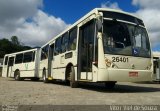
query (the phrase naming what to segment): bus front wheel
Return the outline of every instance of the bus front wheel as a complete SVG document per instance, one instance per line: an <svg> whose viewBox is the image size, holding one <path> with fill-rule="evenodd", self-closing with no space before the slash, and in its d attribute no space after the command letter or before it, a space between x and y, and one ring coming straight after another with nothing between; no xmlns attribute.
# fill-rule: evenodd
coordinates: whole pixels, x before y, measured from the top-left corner
<svg viewBox="0 0 160 111"><path fill-rule="evenodd" d="M115 88L114 87L116 83L116 81L107 81L109 82L105 82L105 87L109 89Z"/></svg>
<svg viewBox="0 0 160 111"><path fill-rule="evenodd" d="M79 87L78 86L78 84L75 80L75 73L74 68L75 67L71 66L70 73L70 87L73 88Z"/></svg>
<svg viewBox="0 0 160 111"><path fill-rule="evenodd" d="M39 78L35 77L30 79L33 81L39 81Z"/></svg>
<svg viewBox="0 0 160 111"><path fill-rule="evenodd" d="M20 73L19 71L16 71L14 77L16 81L20 81L21 80Z"/></svg>

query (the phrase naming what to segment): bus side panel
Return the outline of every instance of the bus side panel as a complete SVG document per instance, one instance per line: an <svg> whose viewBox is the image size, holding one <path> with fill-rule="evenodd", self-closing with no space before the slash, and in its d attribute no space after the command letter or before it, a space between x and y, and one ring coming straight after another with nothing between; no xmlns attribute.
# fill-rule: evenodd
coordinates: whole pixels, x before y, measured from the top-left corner
<svg viewBox="0 0 160 111"><path fill-rule="evenodd" d="M93 77L92 82L97 82L98 78L98 68L94 65L92 65L92 70L93 68L92 72L93 76L91 77Z"/></svg>
<svg viewBox="0 0 160 111"><path fill-rule="evenodd" d="M3 62L2 75L2 77L7 77L7 69L8 63L6 66L5 63L6 57L5 55Z"/></svg>
<svg viewBox="0 0 160 111"><path fill-rule="evenodd" d="M3 69L2 70L3 72L2 72L2 77L14 77L14 76L12 76L13 75L14 59L15 58L14 55L8 57L7 55L8 59L5 64L5 60L6 58L4 59L4 65L3 65ZM6 64L6 65L5 65Z"/></svg>
<svg viewBox="0 0 160 111"><path fill-rule="evenodd" d="M58 79L65 80L65 68L61 68L57 69L54 69L52 77L54 78L52 79Z"/></svg>
<svg viewBox="0 0 160 111"><path fill-rule="evenodd" d="M53 70L52 71L52 77L55 79L63 79L64 81L65 77L65 67L64 60L65 62L63 54L58 54L60 55L54 56L54 60L52 62L52 66Z"/></svg>
<svg viewBox="0 0 160 111"><path fill-rule="evenodd" d="M14 67L14 71L18 70L16 69L20 70L20 77L35 77L34 73L35 75L35 62L27 62L29 63L15 64Z"/></svg>
<svg viewBox="0 0 160 111"><path fill-rule="evenodd" d="M43 75L43 70L45 69L47 75L48 67L48 59L44 59L46 60L42 60L40 61L39 72L39 77L40 79Z"/></svg>
<svg viewBox="0 0 160 111"><path fill-rule="evenodd" d="M7 65L3 65L2 72L2 77L7 77Z"/></svg>
<svg viewBox="0 0 160 111"><path fill-rule="evenodd" d="M11 72L8 74L8 77L14 77L14 69L13 71L14 67L14 66L8 69L10 70L7 72Z"/></svg>
<svg viewBox="0 0 160 111"><path fill-rule="evenodd" d="M60 54L56 56L54 56L54 58L52 62L52 77L55 79L60 79L65 80L65 74L66 68L68 64L72 64L74 66L75 74L75 80L77 80L77 68L75 67L77 63L77 52L75 51L71 51L73 52L68 52L61 54ZM70 58L65 58L65 55L69 53L72 53L72 57Z"/></svg>

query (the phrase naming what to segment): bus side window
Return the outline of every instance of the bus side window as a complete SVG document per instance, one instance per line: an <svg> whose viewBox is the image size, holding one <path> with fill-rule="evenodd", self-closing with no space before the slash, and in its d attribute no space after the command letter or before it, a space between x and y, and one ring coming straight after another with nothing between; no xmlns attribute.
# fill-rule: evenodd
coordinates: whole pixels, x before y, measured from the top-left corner
<svg viewBox="0 0 160 111"><path fill-rule="evenodd" d="M6 56L5 59L4 65L7 65L8 61L8 56Z"/></svg>
<svg viewBox="0 0 160 111"><path fill-rule="evenodd" d="M27 52L25 53L24 54L23 63L31 62L32 60L32 58L33 52Z"/></svg>
<svg viewBox="0 0 160 111"><path fill-rule="evenodd" d="M69 34L68 31L65 35L65 36L64 40L65 38L64 42L65 40L64 44L65 50L68 51L68 46L69 38Z"/></svg>
<svg viewBox="0 0 160 111"><path fill-rule="evenodd" d="M62 50L61 46L62 48L61 43L61 37L60 37L56 39L55 46L55 51L54 55L57 55L61 53L62 51Z"/></svg>
<svg viewBox="0 0 160 111"><path fill-rule="evenodd" d="M63 54L65 52L64 41L64 37L66 36L62 35L61 42L61 50Z"/></svg>
<svg viewBox="0 0 160 111"><path fill-rule="evenodd" d="M10 57L9 59L8 66L13 66L14 62L14 57Z"/></svg>
<svg viewBox="0 0 160 111"><path fill-rule="evenodd" d="M75 50L76 48L77 34L77 28L75 28L71 30L69 34L69 42L68 46L69 52L71 50Z"/></svg>
<svg viewBox="0 0 160 111"><path fill-rule="evenodd" d="M48 57L48 53L49 45L45 46L43 49L42 47L41 56L41 60L47 59Z"/></svg>
<svg viewBox="0 0 160 111"><path fill-rule="evenodd" d="M68 50L68 41L69 37L68 32L66 33L62 36L62 44L61 42L62 46L62 53Z"/></svg>
<svg viewBox="0 0 160 111"><path fill-rule="evenodd" d="M59 54L62 53L62 49L61 42L62 37L58 38L58 50Z"/></svg>
<svg viewBox="0 0 160 111"><path fill-rule="evenodd" d="M33 51L32 57L32 61L36 60L35 59L35 53L37 52Z"/></svg>
<svg viewBox="0 0 160 111"><path fill-rule="evenodd" d="M15 64L23 63L22 62L23 58L23 54L18 54L16 55Z"/></svg>

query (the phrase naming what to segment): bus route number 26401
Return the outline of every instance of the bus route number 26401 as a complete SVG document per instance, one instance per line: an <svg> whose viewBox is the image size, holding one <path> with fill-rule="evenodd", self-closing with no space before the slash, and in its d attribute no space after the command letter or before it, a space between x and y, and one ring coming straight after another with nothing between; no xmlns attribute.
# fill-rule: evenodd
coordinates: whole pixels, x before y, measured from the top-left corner
<svg viewBox="0 0 160 111"><path fill-rule="evenodd" d="M112 57L112 62L128 62L129 61L128 58L124 57Z"/></svg>

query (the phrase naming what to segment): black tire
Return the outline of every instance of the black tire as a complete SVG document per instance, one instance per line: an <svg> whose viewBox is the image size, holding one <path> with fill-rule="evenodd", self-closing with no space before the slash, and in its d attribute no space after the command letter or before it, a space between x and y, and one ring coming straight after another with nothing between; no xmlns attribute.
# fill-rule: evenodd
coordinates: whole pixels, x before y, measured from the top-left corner
<svg viewBox="0 0 160 111"><path fill-rule="evenodd" d="M105 87L108 89L113 89L116 83L115 81L107 81L109 82L105 82Z"/></svg>
<svg viewBox="0 0 160 111"><path fill-rule="evenodd" d="M14 77L15 80L17 81L21 81L22 80L20 76L20 71L16 71Z"/></svg>
<svg viewBox="0 0 160 111"><path fill-rule="evenodd" d="M32 81L39 81L39 78L35 77L36 78L31 78Z"/></svg>
<svg viewBox="0 0 160 111"><path fill-rule="evenodd" d="M73 66L71 66L70 73L70 87L73 88L77 88L78 86L78 84L75 80L75 71Z"/></svg>
<svg viewBox="0 0 160 111"><path fill-rule="evenodd" d="M46 71L44 69L43 74L43 81L44 83L48 83L48 78L46 76Z"/></svg>

